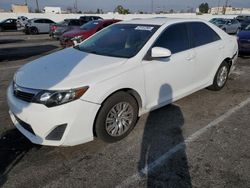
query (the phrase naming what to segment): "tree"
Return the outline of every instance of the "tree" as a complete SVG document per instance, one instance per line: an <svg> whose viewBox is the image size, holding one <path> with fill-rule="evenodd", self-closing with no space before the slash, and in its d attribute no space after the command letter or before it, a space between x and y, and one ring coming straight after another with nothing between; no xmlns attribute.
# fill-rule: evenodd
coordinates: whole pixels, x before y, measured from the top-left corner
<svg viewBox="0 0 250 188"><path fill-rule="evenodd" d="M202 13L208 13L209 9L209 7L208 3L203 3L201 4L200 4L199 8L199 12Z"/></svg>
<svg viewBox="0 0 250 188"><path fill-rule="evenodd" d="M115 12L118 12L120 14L129 14L129 12L130 14L129 9L125 9L122 5L118 5L115 9Z"/></svg>

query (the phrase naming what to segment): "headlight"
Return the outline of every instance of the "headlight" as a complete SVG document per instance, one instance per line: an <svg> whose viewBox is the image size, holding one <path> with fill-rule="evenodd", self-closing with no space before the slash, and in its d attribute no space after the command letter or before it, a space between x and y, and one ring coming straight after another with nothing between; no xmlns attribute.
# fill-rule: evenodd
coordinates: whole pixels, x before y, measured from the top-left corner
<svg viewBox="0 0 250 188"><path fill-rule="evenodd" d="M34 98L32 102L37 103L43 104L48 107L52 107L67 103L75 100L80 98L88 89L88 86L85 87L77 89L73 89L64 91L46 91L46 90L38 92Z"/></svg>
<svg viewBox="0 0 250 188"><path fill-rule="evenodd" d="M78 42L79 43L84 40L84 37L82 36L77 36L73 38L70 40Z"/></svg>

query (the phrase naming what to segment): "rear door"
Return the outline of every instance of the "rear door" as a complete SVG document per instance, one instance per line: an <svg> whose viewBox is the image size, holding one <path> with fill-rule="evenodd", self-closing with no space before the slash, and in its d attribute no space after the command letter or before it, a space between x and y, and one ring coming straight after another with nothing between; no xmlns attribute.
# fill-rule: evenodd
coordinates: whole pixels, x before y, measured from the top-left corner
<svg viewBox="0 0 250 188"><path fill-rule="evenodd" d="M202 22L189 22L188 25L192 41L192 45L195 51L196 55L196 60L194 78L195 78L198 89L200 87L206 86L213 78L215 73L214 72L222 62L222 56L225 46L219 35L210 27L206 24Z"/></svg>
<svg viewBox="0 0 250 188"><path fill-rule="evenodd" d="M33 26L37 28L40 33L43 33L44 32L44 28L43 19L36 19L35 21L34 19Z"/></svg>
<svg viewBox="0 0 250 188"><path fill-rule="evenodd" d="M48 33L50 29L50 26L53 22L54 24L54 22L48 19L43 19L43 32Z"/></svg>

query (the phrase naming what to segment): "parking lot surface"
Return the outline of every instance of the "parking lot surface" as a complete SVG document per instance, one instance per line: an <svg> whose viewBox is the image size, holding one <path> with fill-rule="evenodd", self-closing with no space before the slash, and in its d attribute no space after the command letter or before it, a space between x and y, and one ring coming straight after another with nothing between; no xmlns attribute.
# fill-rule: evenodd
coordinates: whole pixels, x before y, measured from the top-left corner
<svg viewBox="0 0 250 188"><path fill-rule="evenodd" d="M224 89L218 92L211 91L204 89L167 106L144 115L139 119L135 128L128 137L117 143L107 144L97 139L88 143L72 147L51 147L34 145L13 127L8 114L8 108L6 100L6 90L16 70L21 66L41 56L60 50L59 42L49 39L48 35L39 35L27 36L18 32L1 32L0 37L0 160L0 187L177 187L209 187L213 188L220 187L239 187L244 188L250 187L250 73L250 59L246 57L239 58L237 66Z"/></svg>

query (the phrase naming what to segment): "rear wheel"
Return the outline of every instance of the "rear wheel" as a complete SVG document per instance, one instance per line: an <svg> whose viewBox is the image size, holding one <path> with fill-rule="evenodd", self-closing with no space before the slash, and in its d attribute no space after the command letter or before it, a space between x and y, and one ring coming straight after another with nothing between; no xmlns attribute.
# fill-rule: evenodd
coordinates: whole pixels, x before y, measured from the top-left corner
<svg viewBox="0 0 250 188"><path fill-rule="evenodd" d="M38 29L36 27L32 27L31 29L30 27L30 33L33 34L38 34Z"/></svg>
<svg viewBox="0 0 250 188"><path fill-rule="evenodd" d="M229 73L230 68L228 63L225 61L223 61L223 62L218 69L214 78L213 84L207 88L211 90L217 91L221 90L225 85L227 81Z"/></svg>
<svg viewBox="0 0 250 188"><path fill-rule="evenodd" d="M107 99L103 104L97 116L95 124L95 129L97 137L101 139L106 142L114 142L120 140L128 135L134 127L136 123L138 116L138 106L136 101L134 97L129 94L125 92L121 91L121 92L116 93Z"/></svg>

